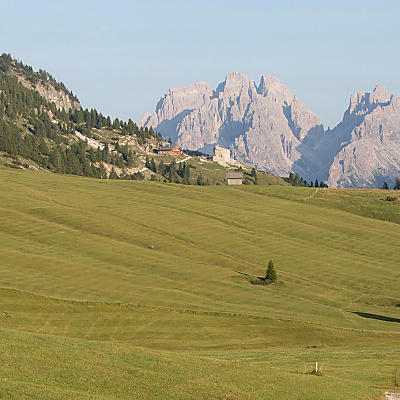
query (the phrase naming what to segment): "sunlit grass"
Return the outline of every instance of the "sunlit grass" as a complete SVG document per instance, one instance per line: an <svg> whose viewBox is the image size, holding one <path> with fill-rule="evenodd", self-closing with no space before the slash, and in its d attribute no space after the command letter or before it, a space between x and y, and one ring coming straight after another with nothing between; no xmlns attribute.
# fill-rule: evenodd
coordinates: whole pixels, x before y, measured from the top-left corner
<svg viewBox="0 0 400 400"><path fill-rule="evenodd" d="M198 187L135 181L105 181L33 172L0 169L0 287L0 326L2 330L3 370L0 393L5 398L49 398L140 398L293 399L293 391L302 399L375 399L383 389L390 387L392 370L399 365L400 323L361 318L356 312L400 318L399 278L400 212L399 203L382 200L383 192L284 187L280 186ZM279 280L276 285L252 286L242 273L256 276L263 275L269 259L274 261ZM312 370L315 357L321 360L325 373L323 377L304 375L305 370Z"/></svg>

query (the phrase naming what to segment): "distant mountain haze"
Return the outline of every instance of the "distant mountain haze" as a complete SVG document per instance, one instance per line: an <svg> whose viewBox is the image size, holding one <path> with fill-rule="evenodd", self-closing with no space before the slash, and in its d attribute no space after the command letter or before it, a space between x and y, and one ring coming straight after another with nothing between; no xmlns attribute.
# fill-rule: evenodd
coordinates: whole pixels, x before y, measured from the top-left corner
<svg viewBox="0 0 400 400"><path fill-rule="evenodd" d="M286 177L291 172L298 173L307 180L326 180L331 187L380 187L385 180L391 185L400 174L400 98L394 95L389 97L384 87L378 83L371 93L360 92L351 96L349 105L341 122L333 129L324 130L321 120L298 98L291 93L277 78L263 74L258 85L241 73L230 73L214 91L204 81L181 88L171 89L161 97L153 114L146 113L139 125L146 127L152 127L184 148L209 152L218 144L230 148L235 159L249 164L259 169Z"/></svg>

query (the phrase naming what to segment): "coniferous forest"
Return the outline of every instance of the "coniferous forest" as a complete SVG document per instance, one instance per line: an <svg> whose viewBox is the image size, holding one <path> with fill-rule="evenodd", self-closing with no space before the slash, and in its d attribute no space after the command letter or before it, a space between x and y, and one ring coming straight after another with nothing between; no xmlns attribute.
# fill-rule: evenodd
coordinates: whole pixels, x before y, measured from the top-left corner
<svg viewBox="0 0 400 400"><path fill-rule="evenodd" d="M121 146L116 140L112 150L106 142L102 149L90 147L85 140L80 139L74 134L78 132L88 138L92 137L93 130L108 131L118 134L117 140L123 136L133 138L139 146L144 146L150 141L157 143L162 142L162 137L150 128L140 128L130 119L126 122L106 117L96 110L81 109L80 107L65 109L56 107L55 103L48 101L36 91L21 83L21 78L33 85L49 85L57 91L63 92L70 98L71 102L77 102L76 96L69 92L63 84L56 81L50 74L45 71L34 72L32 68L14 60L9 54L1 54L0 59L0 150L15 160L10 166L17 166L22 164L19 158L32 161L39 167L55 172L99 178L112 178L119 177L127 179L136 179L138 175L124 173L117 175L113 168L108 173L105 165L114 166L123 171L134 164L135 155L133 150L127 145Z"/></svg>

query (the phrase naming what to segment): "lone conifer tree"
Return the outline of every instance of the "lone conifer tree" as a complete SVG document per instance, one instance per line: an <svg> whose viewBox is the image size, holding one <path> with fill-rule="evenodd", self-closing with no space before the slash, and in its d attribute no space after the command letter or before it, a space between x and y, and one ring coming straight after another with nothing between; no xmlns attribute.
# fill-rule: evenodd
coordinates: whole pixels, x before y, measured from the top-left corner
<svg viewBox="0 0 400 400"><path fill-rule="evenodd" d="M385 181L383 185L382 184L382 189L386 190L389 189L387 182Z"/></svg>
<svg viewBox="0 0 400 400"><path fill-rule="evenodd" d="M396 190L400 190L400 179L398 178L396 178L395 181L394 188L392 189Z"/></svg>
<svg viewBox="0 0 400 400"><path fill-rule="evenodd" d="M152 171L156 173L157 171L155 162L153 157L152 157L149 164L150 164L150 168L148 168Z"/></svg>
<svg viewBox="0 0 400 400"><path fill-rule="evenodd" d="M277 274L274 267L272 260L270 260L267 267L265 278L267 281L274 282L277 280Z"/></svg>

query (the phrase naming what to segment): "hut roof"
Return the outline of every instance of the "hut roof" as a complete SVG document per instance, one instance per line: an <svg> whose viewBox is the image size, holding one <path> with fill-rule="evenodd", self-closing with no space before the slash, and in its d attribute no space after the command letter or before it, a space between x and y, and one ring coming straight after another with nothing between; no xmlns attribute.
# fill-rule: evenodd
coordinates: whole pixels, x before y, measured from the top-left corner
<svg viewBox="0 0 400 400"><path fill-rule="evenodd" d="M230 179L243 179L243 172L241 171L229 171L227 174L227 178Z"/></svg>

